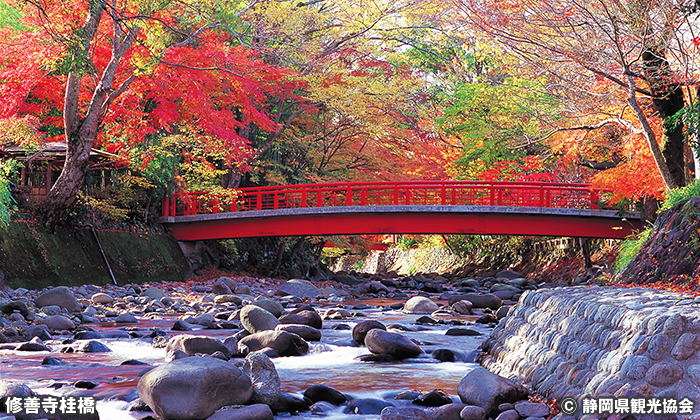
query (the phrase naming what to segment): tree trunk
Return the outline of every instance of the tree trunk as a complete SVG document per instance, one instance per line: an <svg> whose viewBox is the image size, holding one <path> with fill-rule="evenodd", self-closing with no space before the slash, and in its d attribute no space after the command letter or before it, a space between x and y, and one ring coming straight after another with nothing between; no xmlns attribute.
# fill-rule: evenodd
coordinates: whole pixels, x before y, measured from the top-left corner
<svg viewBox="0 0 700 420"><path fill-rule="evenodd" d="M678 186L683 186L687 184L685 158L685 150L686 144L682 122L676 123L672 122L671 118L684 108L684 94L680 85L672 81L670 66L662 51L649 48L643 52L642 56L644 63L647 82L653 95L652 100L655 110L659 112L659 116L662 120L662 153L674 182Z"/></svg>
<svg viewBox="0 0 700 420"><path fill-rule="evenodd" d="M68 208L74 203L86 177L89 160L89 153L94 140L90 141L84 141L80 139L73 139L67 143L66 160L62 171L58 179L47 195L40 204L39 211L42 218L42 224L50 230L54 230L56 226L64 217Z"/></svg>
<svg viewBox="0 0 700 420"><path fill-rule="evenodd" d="M226 173L222 177L222 188L230 189L234 189L240 186L242 176L240 172L234 172L234 169L228 168Z"/></svg>
<svg viewBox="0 0 700 420"><path fill-rule="evenodd" d="M578 240L584 262L585 269L588 269L592 267L591 255L590 248L590 243L588 238L579 237Z"/></svg>
<svg viewBox="0 0 700 420"><path fill-rule="evenodd" d="M667 190L671 190L677 188L679 184L676 183L674 178L670 171L656 138L656 136L648 121L644 112L639 105L636 98L636 86L633 75L629 73L627 74L628 88L628 102L630 106L634 111L643 128L643 132L657 167L662 177L664 183Z"/></svg>

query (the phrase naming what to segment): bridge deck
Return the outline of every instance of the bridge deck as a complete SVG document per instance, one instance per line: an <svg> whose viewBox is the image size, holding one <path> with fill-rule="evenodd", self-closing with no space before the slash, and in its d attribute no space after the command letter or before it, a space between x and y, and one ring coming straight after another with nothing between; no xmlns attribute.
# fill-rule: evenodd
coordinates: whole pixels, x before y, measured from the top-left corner
<svg viewBox="0 0 700 420"><path fill-rule="evenodd" d="M384 234L483 234L549 236L570 236L620 239L629 235L641 226L637 213L623 219L611 210L494 206L399 206L294 208L288 209L220 213L180 216L166 216L161 218L161 223L166 224L179 240L196 240L272 236Z"/></svg>

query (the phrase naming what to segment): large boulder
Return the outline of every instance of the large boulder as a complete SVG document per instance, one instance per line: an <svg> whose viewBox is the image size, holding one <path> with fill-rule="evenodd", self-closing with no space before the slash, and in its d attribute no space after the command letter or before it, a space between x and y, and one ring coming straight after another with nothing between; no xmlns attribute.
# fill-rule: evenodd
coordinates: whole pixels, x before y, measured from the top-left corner
<svg viewBox="0 0 700 420"><path fill-rule="evenodd" d="M166 347L166 352L172 352L176 350L181 350L189 356L193 356L197 354L212 354L220 350L224 355L229 356L231 351L220 341L216 339L204 336L199 336L184 334L181 335L177 335L170 338Z"/></svg>
<svg viewBox="0 0 700 420"><path fill-rule="evenodd" d="M284 307L278 302L274 300L270 299L263 298L259 298L250 304L257 306L266 310L271 313L278 318L282 315L284 311Z"/></svg>
<svg viewBox="0 0 700 420"><path fill-rule="evenodd" d="M430 299L422 296L416 296L409 299L405 304L403 310L405 313L418 314L430 314L439 309L439 306Z"/></svg>
<svg viewBox="0 0 700 420"><path fill-rule="evenodd" d="M272 405L279 399L281 383L274 364L267 355L261 352L253 352L246 355L245 364L242 370L250 377L253 388L253 395L250 402Z"/></svg>
<svg viewBox="0 0 700 420"><path fill-rule="evenodd" d="M496 417L498 413L498 405L505 403L514 403L528 398L528 392L526 388L509 380L491 372L483 367L476 367L468 373L460 382L458 388L458 394L463 403L470 405L475 405L483 408L489 417Z"/></svg>
<svg viewBox="0 0 700 420"><path fill-rule="evenodd" d="M322 384L315 384L312 385L304 391L304 397L315 403L321 401L325 401L337 406L341 405L347 401L347 397L341 392L329 386Z"/></svg>
<svg viewBox="0 0 700 420"><path fill-rule="evenodd" d="M160 417L166 420L173 419L206 419L222 406L245 404L252 398L253 390L249 377L231 363L212 357L187 357L161 365L149 371L142 376L137 385L139 397Z"/></svg>
<svg viewBox="0 0 700 420"><path fill-rule="evenodd" d="M254 305L245 305L240 311L240 320L246 330L251 333L255 333L263 331L274 330L276 326L280 323L274 315L261 307Z"/></svg>
<svg viewBox="0 0 700 420"><path fill-rule="evenodd" d="M307 280L297 279L293 279L286 282L280 286L279 291L285 294L294 296L299 297L315 297L321 294L320 290L312 283Z"/></svg>
<svg viewBox="0 0 700 420"><path fill-rule="evenodd" d="M286 331L264 331L258 333L252 334L241 339L238 343L247 347L252 352L268 348L272 349L281 356L294 356L308 354L309 345L304 339L297 335Z"/></svg>
<svg viewBox="0 0 700 420"><path fill-rule="evenodd" d="M76 328L75 324L72 320L67 317L60 315L53 315L45 318L41 320L41 323L47 326L48 329L53 330L71 330Z"/></svg>
<svg viewBox="0 0 700 420"><path fill-rule="evenodd" d="M314 309L309 306L302 306L304 307L297 308L290 313L279 318L279 322L282 324L298 324L307 325L320 330L323 326L323 322L321 317Z"/></svg>
<svg viewBox="0 0 700 420"><path fill-rule="evenodd" d="M457 302L462 300L466 300L471 302L474 308L489 308L493 310L498 310L502 305L502 299L497 296L493 294L483 294L470 293L466 294L450 296L448 300L449 305L452 305Z"/></svg>
<svg viewBox="0 0 700 420"><path fill-rule="evenodd" d="M390 355L396 359L402 359L416 357L422 353L422 349L416 344L406 337L400 334L386 331L379 329L371 329L366 335L364 340L367 347L373 354L385 354Z"/></svg>
<svg viewBox="0 0 700 420"><path fill-rule="evenodd" d="M40 308L53 305L66 309L69 311L75 311L80 309L80 305L77 301L70 289L64 286L59 286L40 294L34 301L35 306Z"/></svg>
<svg viewBox="0 0 700 420"><path fill-rule="evenodd" d="M374 320L368 320L357 323L352 331L352 336L354 341L360 345L365 345L365 337L368 332L373 329L377 329L386 330L386 326L382 323L378 321Z"/></svg>
<svg viewBox="0 0 700 420"><path fill-rule="evenodd" d="M33 395L31 389L26 385L21 383L4 380L0 380L0 400L1 400L7 397L28 397ZM5 408L3 405L3 409Z"/></svg>
<svg viewBox="0 0 700 420"><path fill-rule="evenodd" d="M317 329L307 325L295 324L280 324L274 329L280 331L285 331L293 333L298 335L307 341L320 341L322 337L321 331Z"/></svg>

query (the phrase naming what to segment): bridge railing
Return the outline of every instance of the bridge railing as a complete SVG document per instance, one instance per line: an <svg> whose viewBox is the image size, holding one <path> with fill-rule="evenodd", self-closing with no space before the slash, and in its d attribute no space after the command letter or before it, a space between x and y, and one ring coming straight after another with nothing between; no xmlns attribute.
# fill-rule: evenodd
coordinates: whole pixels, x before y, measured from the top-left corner
<svg viewBox="0 0 700 420"><path fill-rule="evenodd" d="M215 192L200 191L174 194L163 201L163 216L176 216L233 212L323 207L405 205L442 205L446 206L469 205L587 209L607 208L602 200L609 192L592 188L590 184L576 184L531 182L527 183L500 181L403 181L397 182L342 183L314 184L245 188Z"/></svg>

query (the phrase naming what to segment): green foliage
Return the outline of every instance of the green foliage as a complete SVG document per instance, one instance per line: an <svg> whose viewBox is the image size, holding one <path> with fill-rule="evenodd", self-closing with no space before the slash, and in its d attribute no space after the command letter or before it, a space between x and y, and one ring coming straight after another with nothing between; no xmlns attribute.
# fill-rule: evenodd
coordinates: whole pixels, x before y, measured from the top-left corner
<svg viewBox="0 0 700 420"><path fill-rule="evenodd" d="M615 262L614 267L615 272L618 273L622 272L627 265L636 257L653 232L653 228L649 228L624 241Z"/></svg>
<svg viewBox="0 0 700 420"><path fill-rule="evenodd" d="M448 247L458 256L479 265L487 267L504 268L521 262L523 256L530 248L532 240L530 237L520 236L500 236L478 235L449 235L445 237Z"/></svg>
<svg viewBox="0 0 700 420"><path fill-rule="evenodd" d="M11 27L17 30L24 30L23 26L20 21L22 16L20 12L16 9L10 6L3 0L0 4L0 28Z"/></svg>
<svg viewBox="0 0 700 420"><path fill-rule="evenodd" d="M12 183L12 178L18 173L18 169L21 165L20 163L12 159L0 163L0 227L7 228L11 217L11 213L14 211L16 203L11 193Z"/></svg>
<svg viewBox="0 0 700 420"><path fill-rule="evenodd" d="M402 250L407 250L416 247L420 242L420 238L412 235L397 235L397 243L398 247Z"/></svg>
<svg viewBox="0 0 700 420"><path fill-rule="evenodd" d="M677 188L668 192L665 200L659 211L664 211L669 209L675 206L676 204L688 201L691 197L700 196L700 180L696 180L691 184L681 188Z"/></svg>
<svg viewBox="0 0 700 420"><path fill-rule="evenodd" d="M220 250L228 259L230 263L234 264L238 261L240 257L239 253L236 239L229 239L223 240L218 241L218 245Z"/></svg>

